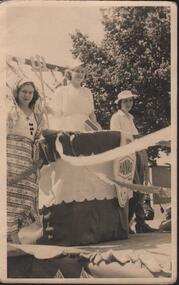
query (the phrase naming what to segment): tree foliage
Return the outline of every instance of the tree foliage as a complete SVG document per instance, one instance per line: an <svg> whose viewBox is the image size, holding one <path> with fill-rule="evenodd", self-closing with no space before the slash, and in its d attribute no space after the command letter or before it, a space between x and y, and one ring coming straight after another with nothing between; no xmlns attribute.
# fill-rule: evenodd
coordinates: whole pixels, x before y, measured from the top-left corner
<svg viewBox="0 0 179 285"><path fill-rule="evenodd" d="M147 134L153 132L169 125L170 123L170 10L166 7L115 7L101 10L102 16L102 22L104 29L104 37L99 46L85 35L78 31L71 36L73 43L72 54L80 59L87 69L87 77L85 83L93 92L95 102L97 119L104 129L108 129L111 116L116 111L116 107L115 101L118 93L123 90L128 89L139 95L133 107L132 113L134 114L137 126L141 134ZM152 162L158 155L160 147L153 147L149 149L149 155Z"/></svg>

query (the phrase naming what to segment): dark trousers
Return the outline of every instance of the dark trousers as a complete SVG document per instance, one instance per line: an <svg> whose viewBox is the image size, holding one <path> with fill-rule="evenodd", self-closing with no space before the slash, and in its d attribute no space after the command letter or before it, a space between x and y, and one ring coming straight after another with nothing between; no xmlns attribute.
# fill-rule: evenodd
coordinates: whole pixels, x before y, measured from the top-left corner
<svg viewBox="0 0 179 285"><path fill-rule="evenodd" d="M143 207L144 198L145 194L140 192L133 192L133 196L129 201L129 222L131 221L134 214L135 214L137 224L143 225L145 221L145 215ZM139 153L136 153L136 166L133 183L142 185L144 181L144 172L143 165L141 159L141 155L140 157Z"/></svg>
<svg viewBox="0 0 179 285"><path fill-rule="evenodd" d="M134 191L133 196L129 201L129 222L131 221L134 214L135 214L136 218L136 223L141 225L144 224L145 219L145 215L143 207L143 202L145 194L139 192L135 192Z"/></svg>

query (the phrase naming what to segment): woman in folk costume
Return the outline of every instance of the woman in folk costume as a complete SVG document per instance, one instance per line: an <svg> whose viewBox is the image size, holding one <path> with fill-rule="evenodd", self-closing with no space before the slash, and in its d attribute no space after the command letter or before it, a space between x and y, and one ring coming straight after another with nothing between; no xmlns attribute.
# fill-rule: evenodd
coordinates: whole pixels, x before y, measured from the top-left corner
<svg viewBox="0 0 179 285"><path fill-rule="evenodd" d="M8 241L19 243L19 236L18 234L20 230L36 221L40 223L38 209L38 198L39 192L37 171L35 170L21 178L22 174L29 169L33 169L33 163L38 152L37 149L37 142L41 135L41 131L44 126L44 117L40 97L36 88L33 82L29 81L24 82L20 81L12 95L13 103L10 107L7 116L7 233Z"/></svg>
<svg viewBox="0 0 179 285"><path fill-rule="evenodd" d="M123 140L123 144L129 143L139 136L137 128L135 127L133 115L129 113L133 106L134 100L137 96L133 94L130 90L125 90L120 92L116 101L118 105L119 110L112 116L110 126L111 130L116 130L121 131ZM141 205L143 201L143 194L139 193L134 193L133 198L129 193L129 198L131 198L129 201L129 221L131 220L135 211L136 217L136 229L137 233L139 228L143 227L143 231L148 230L153 231L144 221L144 213L143 209ZM147 186L149 178L148 159L146 151L141 151L136 153L136 170L134 176L133 183L139 184L143 184L144 182ZM118 169L119 165L117 159L114 163L114 173L117 179L118 173ZM139 205L140 208L138 212Z"/></svg>
<svg viewBox="0 0 179 285"><path fill-rule="evenodd" d="M70 70L67 70L65 75L68 81L68 85L66 86L60 87L54 95L49 104L48 112L49 111L50 128L62 130L67 131L82 131L80 132L88 131L92 129L96 130L101 128L99 124L97 123L96 118L94 111L94 105L93 96L90 90L82 85L85 75L85 70L83 66L78 66Z"/></svg>

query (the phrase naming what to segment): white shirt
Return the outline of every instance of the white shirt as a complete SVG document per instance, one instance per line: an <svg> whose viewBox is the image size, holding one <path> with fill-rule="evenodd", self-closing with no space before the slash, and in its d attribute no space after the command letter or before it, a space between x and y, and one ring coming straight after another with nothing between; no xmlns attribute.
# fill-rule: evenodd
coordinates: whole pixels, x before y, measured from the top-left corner
<svg viewBox="0 0 179 285"><path fill-rule="evenodd" d="M76 88L70 84L71 85L60 87L58 90L53 96L49 105L55 114L49 116L50 127L54 129L54 128L68 131L84 131L84 123L89 116L94 110L94 106L92 93L88 88L84 87Z"/></svg>
<svg viewBox="0 0 179 285"><path fill-rule="evenodd" d="M8 133L11 134L21 135L28 138L32 140L34 140L37 129L37 123L35 119L34 113L30 113L32 114L29 116L28 116L19 108L18 118L16 122L13 127L8 129Z"/></svg>
<svg viewBox="0 0 179 285"><path fill-rule="evenodd" d="M124 136L130 140L133 141L133 135L137 135L138 133L138 131L134 124L133 117L130 113L125 113L121 110L120 110L114 114L113 115L111 119L110 125L110 129L116 131L120 131L123 135Z"/></svg>

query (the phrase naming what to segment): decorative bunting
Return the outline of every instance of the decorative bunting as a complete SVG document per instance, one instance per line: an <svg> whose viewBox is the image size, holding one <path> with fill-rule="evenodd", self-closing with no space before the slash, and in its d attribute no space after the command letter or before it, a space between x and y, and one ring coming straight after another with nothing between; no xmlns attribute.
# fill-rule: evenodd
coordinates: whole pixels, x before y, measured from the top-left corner
<svg viewBox="0 0 179 285"><path fill-rule="evenodd" d="M126 145L121 146L111 150L104 152L103 153L91 156L86 156L74 157L66 155L63 152L63 148L59 140L60 135L62 134L60 132L57 136L56 143L56 150L58 151L61 158L62 159L72 165L81 166L85 166L94 165L114 160L114 159L126 156L134 153L138 151L146 149L151 146L154 145L158 144L160 141L164 140L164 141L170 138L171 128L170 126L169 126L153 133L147 135L141 138L139 138L132 142Z"/></svg>

